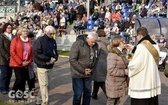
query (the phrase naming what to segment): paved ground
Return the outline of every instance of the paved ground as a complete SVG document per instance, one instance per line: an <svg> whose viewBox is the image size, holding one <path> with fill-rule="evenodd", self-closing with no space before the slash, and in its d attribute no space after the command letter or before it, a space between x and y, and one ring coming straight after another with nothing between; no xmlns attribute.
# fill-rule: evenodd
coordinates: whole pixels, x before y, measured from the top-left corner
<svg viewBox="0 0 168 105"><path fill-rule="evenodd" d="M69 63L68 58L59 58L59 59L55 66L53 70L52 76L52 80L50 81L51 85L51 89L49 94L50 104L53 105L72 105L72 97L73 95L72 88L71 84L72 86L70 71L70 67ZM168 78L166 78L163 74L163 72L160 73L162 84L162 93L159 97L159 101L160 105L168 105ZM28 99L28 102L26 103L17 103L9 102L10 100L9 101L8 95L4 95L0 94L0 100L2 100L6 102L8 102L13 105L35 105L35 99ZM98 97L98 100L95 100L91 99L91 105L105 105L106 102L106 98L102 91L100 90ZM130 102L128 95L121 100L125 100L124 101L123 105L130 105L129 100ZM14 80L14 74L11 83L11 87L12 87ZM38 90L38 83L36 83L36 87Z"/></svg>

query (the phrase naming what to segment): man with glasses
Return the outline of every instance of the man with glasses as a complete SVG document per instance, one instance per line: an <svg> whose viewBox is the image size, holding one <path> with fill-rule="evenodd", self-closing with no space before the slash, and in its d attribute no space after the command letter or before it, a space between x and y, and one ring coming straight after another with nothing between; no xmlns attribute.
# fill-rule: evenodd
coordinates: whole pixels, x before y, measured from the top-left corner
<svg viewBox="0 0 168 105"><path fill-rule="evenodd" d="M70 61L71 72L72 76L72 85L74 94L73 99L73 105L80 105L82 96L83 93L83 98L82 105L90 105L91 91L91 79L92 73L94 69L97 60L98 54L98 45L96 42L98 35L97 37L97 33L93 32L91 32L87 34L89 35L82 35L78 36L76 41L73 44L71 48L69 61Z"/></svg>
<svg viewBox="0 0 168 105"><path fill-rule="evenodd" d="M54 62L56 62L58 58L57 47L56 41L53 38L55 31L54 27L50 26L47 26L45 29L45 35L37 39L34 44L34 62L36 63L37 67L37 72L38 78L40 89L42 101L42 102L43 103L39 102L40 98L40 92L38 95L36 105L40 105L40 104L44 105L48 105L49 97L49 85L51 70L53 68Z"/></svg>
<svg viewBox="0 0 168 105"><path fill-rule="evenodd" d="M128 68L129 68L128 75L130 79L129 84L129 90L128 95L130 95L131 99L131 105L159 105L158 100L158 95L161 94L161 83L158 69L159 57L159 48L157 44L151 39L146 28L144 27L139 27L136 32L137 34L137 39L138 43L136 47L134 47L128 44L126 47L131 50L134 54L132 58L129 63Z"/></svg>

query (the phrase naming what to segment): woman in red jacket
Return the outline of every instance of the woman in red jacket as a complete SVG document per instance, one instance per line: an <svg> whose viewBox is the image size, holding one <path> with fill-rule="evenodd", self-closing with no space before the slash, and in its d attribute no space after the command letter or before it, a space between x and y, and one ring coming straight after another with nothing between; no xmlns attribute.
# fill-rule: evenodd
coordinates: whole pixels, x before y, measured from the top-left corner
<svg viewBox="0 0 168 105"><path fill-rule="evenodd" d="M29 78L28 69L28 68L32 62L33 56L33 51L31 42L31 38L30 40L27 35L28 35L28 33L27 28L23 27L21 27L18 32L17 36L12 40L10 47L10 55L11 53L10 62L10 66L13 67L16 78L12 91L13 89L16 93L18 90L23 92L20 93L24 94L23 93L25 90L25 83L27 78ZM15 99L21 98L23 97L18 97L18 95L16 95ZM21 96L23 96L22 94Z"/></svg>

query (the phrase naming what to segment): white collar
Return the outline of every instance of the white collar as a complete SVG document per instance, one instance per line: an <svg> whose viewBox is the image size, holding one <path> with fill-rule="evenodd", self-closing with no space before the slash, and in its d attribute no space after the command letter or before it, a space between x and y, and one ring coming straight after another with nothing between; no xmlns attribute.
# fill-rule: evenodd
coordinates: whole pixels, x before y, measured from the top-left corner
<svg viewBox="0 0 168 105"><path fill-rule="evenodd" d="M21 35L20 37L23 42L28 42L28 36L25 40Z"/></svg>
<svg viewBox="0 0 168 105"><path fill-rule="evenodd" d="M10 33L4 32L5 36L10 40L12 39L12 34Z"/></svg>

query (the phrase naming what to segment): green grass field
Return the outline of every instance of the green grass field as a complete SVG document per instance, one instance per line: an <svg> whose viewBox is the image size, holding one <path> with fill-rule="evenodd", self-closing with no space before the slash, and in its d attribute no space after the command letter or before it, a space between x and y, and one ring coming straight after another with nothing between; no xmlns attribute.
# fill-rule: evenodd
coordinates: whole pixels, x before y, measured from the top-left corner
<svg viewBox="0 0 168 105"><path fill-rule="evenodd" d="M0 101L0 105L12 105L10 104Z"/></svg>
<svg viewBox="0 0 168 105"><path fill-rule="evenodd" d="M71 54L69 53L71 52L67 51L58 50L58 54L62 56L69 56Z"/></svg>

